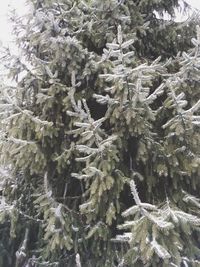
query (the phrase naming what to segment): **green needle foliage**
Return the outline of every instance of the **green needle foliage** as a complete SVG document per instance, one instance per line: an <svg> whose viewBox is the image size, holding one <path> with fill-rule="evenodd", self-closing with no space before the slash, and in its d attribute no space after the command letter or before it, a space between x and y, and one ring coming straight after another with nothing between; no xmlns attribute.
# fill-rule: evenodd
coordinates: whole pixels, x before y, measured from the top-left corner
<svg viewBox="0 0 200 267"><path fill-rule="evenodd" d="M0 202L0 267L38 267L42 266L97 267L179 267L200 267L200 179L200 128L200 31L198 20L179 23L162 19L163 14L168 13L173 19L175 10L180 4L178 0L120 0L74 0L29 0L30 12L24 17L13 17L16 40L20 53L14 56L7 48L1 61L9 72L9 77L15 81L11 85L1 83L0 92ZM161 17L157 18L155 10Z"/></svg>

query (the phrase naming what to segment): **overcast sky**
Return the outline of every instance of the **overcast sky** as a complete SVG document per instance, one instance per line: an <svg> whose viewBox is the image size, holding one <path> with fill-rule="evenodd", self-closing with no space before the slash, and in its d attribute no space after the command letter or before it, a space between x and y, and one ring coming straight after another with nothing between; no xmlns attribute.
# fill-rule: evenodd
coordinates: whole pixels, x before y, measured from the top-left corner
<svg viewBox="0 0 200 267"><path fill-rule="evenodd" d="M4 1L0 0L0 42L4 43L3 44L3 45L7 45L11 40L12 39L11 28L10 23L8 23L7 16L9 8L15 8L18 13L21 14L25 14L27 9L26 2L25 0L6 0ZM188 3L189 4L194 7L200 9L200 0L186 0ZM177 16L181 19L180 15Z"/></svg>
<svg viewBox="0 0 200 267"><path fill-rule="evenodd" d="M23 0L8 0L2 1L0 0L0 39L3 44L6 44L11 38L11 32L10 34L11 28L8 22L7 16L9 8L13 8L17 9L20 13L20 11L25 12L26 9L24 8L25 4L25 1Z"/></svg>
<svg viewBox="0 0 200 267"><path fill-rule="evenodd" d="M185 1L189 3L187 4L191 4L190 5L199 9L200 9L200 1L198 0L187 0Z"/></svg>

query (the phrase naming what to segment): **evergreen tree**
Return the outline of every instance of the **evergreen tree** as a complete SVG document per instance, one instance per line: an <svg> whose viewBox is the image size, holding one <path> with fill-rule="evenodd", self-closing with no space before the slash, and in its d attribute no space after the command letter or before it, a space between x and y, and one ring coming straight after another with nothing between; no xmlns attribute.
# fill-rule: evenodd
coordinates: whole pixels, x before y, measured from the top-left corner
<svg viewBox="0 0 200 267"><path fill-rule="evenodd" d="M155 10L161 15L166 12L173 17L175 8L179 7L178 0L155 0L151 1L135 0L97 0L73 1L31 0L31 12L25 18L16 18L14 28L21 56L12 55L7 49L3 61L16 85L1 85L0 95L1 139L1 153L0 256L0 267L43 266L93 266L100 267L185 266L200 267L200 215L199 181L200 165L199 148L200 142L199 127L200 123L199 106L200 29L195 27L196 22L178 23L155 17Z"/></svg>

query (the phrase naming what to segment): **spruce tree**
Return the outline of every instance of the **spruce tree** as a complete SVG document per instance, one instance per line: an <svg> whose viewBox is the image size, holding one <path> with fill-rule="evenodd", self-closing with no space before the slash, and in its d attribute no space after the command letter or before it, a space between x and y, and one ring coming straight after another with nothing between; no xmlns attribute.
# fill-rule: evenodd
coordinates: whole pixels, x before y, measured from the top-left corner
<svg viewBox="0 0 200 267"><path fill-rule="evenodd" d="M200 238L199 234L200 218L199 178L200 170L199 100L200 30L196 22L178 23L157 18L155 10L162 16L166 11L173 19L175 8L179 7L179 0L155 0L151 1L135 0L87 0L83 1L60 0L33 0L29 2L32 8L26 17L14 19L14 30L20 55L12 55L7 49L3 61L9 72L9 77L15 80L15 84L11 85L1 84L0 97L1 157L0 252L0 267L44 266L109 267L178 266L200 266Z"/></svg>

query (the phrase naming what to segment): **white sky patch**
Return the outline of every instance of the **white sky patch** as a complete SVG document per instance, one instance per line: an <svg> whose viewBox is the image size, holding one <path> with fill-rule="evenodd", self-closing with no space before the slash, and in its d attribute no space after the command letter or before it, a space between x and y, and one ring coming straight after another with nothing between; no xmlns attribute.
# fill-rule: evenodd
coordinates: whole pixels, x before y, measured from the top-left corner
<svg viewBox="0 0 200 267"><path fill-rule="evenodd" d="M188 4L189 4L194 7L200 10L200 1L198 0L187 0Z"/></svg>
<svg viewBox="0 0 200 267"><path fill-rule="evenodd" d="M8 18L9 12L10 10L15 9L18 15L25 15L27 11L28 10L27 5L25 0L6 0L4 1L0 1L0 42L4 45L8 45L8 44L12 39L12 28L11 23L10 23Z"/></svg>
<svg viewBox="0 0 200 267"><path fill-rule="evenodd" d="M15 43L15 39L13 34L12 33L12 24L9 20L9 16L11 15L10 11L15 10L18 15L22 15L22 16L26 14L28 10L28 7L26 3L26 0L3 0L5 1L0 0L0 53L2 52L1 49L3 47L9 47L10 50L12 54L18 55L19 53L18 49ZM6 83L7 84L13 85L13 82L7 79L7 72L3 65L1 63L0 66L0 77L1 81Z"/></svg>

